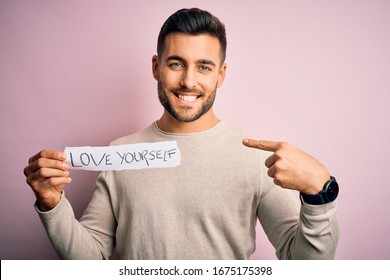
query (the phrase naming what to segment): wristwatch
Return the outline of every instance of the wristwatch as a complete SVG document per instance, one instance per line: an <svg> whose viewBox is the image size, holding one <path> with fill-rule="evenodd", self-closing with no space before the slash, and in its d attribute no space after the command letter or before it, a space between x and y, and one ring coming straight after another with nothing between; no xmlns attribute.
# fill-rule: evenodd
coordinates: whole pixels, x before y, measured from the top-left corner
<svg viewBox="0 0 390 280"><path fill-rule="evenodd" d="M313 205L320 205L328 203L334 201L337 197L339 192L339 188L338 184L336 180L332 175L330 178L325 184L322 191L318 194L308 194L300 193L300 196L302 204L305 202L305 203Z"/></svg>

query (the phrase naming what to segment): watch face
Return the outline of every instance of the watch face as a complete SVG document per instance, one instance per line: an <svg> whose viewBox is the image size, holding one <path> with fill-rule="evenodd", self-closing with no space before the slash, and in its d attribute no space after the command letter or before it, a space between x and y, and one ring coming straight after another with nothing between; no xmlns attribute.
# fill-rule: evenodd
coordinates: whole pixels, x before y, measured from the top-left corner
<svg viewBox="0 0 390 280"><path fill-rule="evenodd" d="M336 181L332 181L330 185L328 186L327 191L327 197L330 202L335 200L337 198L339 191L339 187L337 182Z"/></svg>

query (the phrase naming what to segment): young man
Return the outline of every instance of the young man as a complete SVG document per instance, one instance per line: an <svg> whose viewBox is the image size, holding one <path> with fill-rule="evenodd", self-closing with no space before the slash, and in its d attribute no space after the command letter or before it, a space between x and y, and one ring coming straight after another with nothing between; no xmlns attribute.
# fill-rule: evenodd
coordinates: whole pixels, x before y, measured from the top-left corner
<svg viewBox="0 0 390 280"><path fill-rule="evenodd" d="M338 190L336 181L318 161L290 144L249 139L240 131L227 125L214 114L213 105L217 89L223 84L227 67L225 63L226 41L224 25L210 13L197 9L184 9L176 12L165 22L159 34L157 54L152 60L153 75L158 85L158 95L164 111L160 119L140 132L115 140L112 145L175 140L181 152L181 164L173 168L99 172L93 197L80 222L75 219L72 208L63 191L65 185L71 182L64 152L45 150L30 158L29 164L24 171L28 182L37 197L35 207L59 256L65 259L108 259L115 245L120 259L248 259L255 249L255 226L258 218L279 259L334 259L338 238L335 198ZM287 188L301 192L302 205L291 193Z"/></svg>

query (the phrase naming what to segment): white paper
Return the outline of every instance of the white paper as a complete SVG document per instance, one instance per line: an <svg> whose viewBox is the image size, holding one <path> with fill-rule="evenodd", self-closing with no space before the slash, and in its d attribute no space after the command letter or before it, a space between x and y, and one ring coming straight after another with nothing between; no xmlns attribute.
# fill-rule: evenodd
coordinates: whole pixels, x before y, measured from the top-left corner
<svg viewBox="0 0 390 280"><path fill-rule="evenodd" d="M64 151L68 157L66 161L72 170L73 169L99 171L112 170L141 169L154 168L166 168L179 166L182 158L176 141L163 141L165 142L143 143L122 145L101 147L93 147L89 146L79 147L66 147Z"/></svg>

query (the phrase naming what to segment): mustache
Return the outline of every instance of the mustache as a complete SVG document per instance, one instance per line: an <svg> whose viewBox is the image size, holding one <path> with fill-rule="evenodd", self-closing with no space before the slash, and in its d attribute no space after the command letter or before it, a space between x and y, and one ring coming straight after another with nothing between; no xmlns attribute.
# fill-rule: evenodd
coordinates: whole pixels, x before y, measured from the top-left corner
<svg viewBox="0 0 390 280"><path fill-rule="evenodd" d="M199 95L203 95L203 92L200 90L196 89L192 89L185 87L177 87L175 88L171 88L170 91L178 94L183 93L191 93Z"/></svg>

